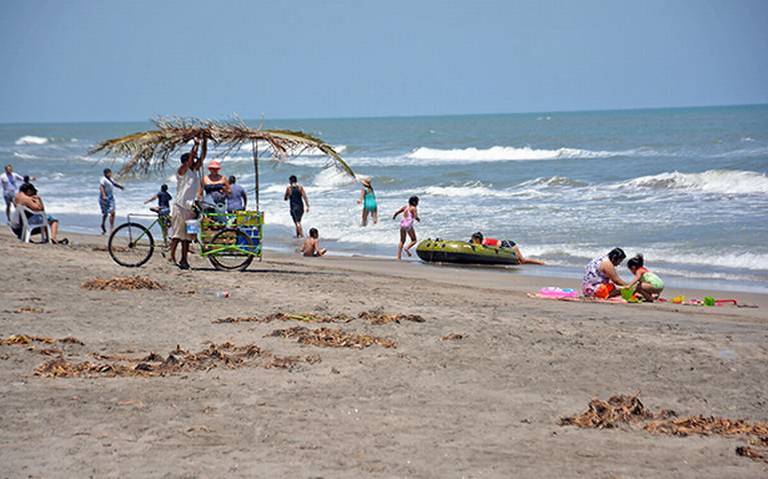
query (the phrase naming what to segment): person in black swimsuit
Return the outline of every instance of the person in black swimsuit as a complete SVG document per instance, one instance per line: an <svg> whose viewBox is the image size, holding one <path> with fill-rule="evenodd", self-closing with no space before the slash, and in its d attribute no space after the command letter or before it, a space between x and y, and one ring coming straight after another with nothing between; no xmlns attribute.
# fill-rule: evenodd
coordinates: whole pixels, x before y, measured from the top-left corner
<svg viewBox="0 0 768 479"><path fill-rule="evenodd" d="M290 183L285 192L284 199L286 201L290 200L290 213L295 225L297 238L304 238L301 222L304 213L309 211L309 204L307 196L303 187L298 184L296 175L291 175L288 182Z"/></svg>

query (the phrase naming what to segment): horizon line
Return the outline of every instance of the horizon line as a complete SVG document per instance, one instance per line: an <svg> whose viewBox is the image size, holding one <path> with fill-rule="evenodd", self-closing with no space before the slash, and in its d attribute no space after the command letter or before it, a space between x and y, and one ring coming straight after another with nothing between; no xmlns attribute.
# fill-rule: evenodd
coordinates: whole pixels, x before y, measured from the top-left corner
<svg viewBox="0 0 768 479"><path fill-rule="evenodd" d="M294 121L359 120L394 119L407 119L447 117L495 116L518 115L550 114L597 113L640 111L693 109L768 106L768 102L754 103L722 104L673 106L661 106L626 108L585 109L563 110L548 110L516 112L487 112L465 113L430 114L365 116L307 117L241 118L245 122L266 121ZM113 123L143 123L150 122L158 115L140 120L90 120L68 121L23 121L19 122L5 121L0 121L0 125L34 125L57 124L90 124ZM228 118L237 118L236 113Z"/></svg>

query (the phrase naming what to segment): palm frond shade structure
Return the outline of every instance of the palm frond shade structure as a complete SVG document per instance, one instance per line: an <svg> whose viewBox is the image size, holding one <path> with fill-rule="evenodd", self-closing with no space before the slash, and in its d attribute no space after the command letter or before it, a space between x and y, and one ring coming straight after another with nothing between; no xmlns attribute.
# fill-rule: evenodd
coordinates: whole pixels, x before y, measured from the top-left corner
<svg viewBox="0 0 768 479"><path fill-rule="evenodd" d="M171 161L174 154L187 147L188 142L195 139L205 139L217 146L224 146L225 154L235 151L248 144L252 145L254 156L254 166L256 170L256 193L258 202L258 142L265 143L278 161L286 157L299 155L306 150L317 150L328 156L334 165L355 179L355 174L352 169L331 146L316 137L300 131L252 128L240 120L225 122L174 117L154 119L155 129L136 133L103 141L91 150L89 154L101 154L111 157L128 158L119 173L145 174L154 169L161 170Z"/></svg>

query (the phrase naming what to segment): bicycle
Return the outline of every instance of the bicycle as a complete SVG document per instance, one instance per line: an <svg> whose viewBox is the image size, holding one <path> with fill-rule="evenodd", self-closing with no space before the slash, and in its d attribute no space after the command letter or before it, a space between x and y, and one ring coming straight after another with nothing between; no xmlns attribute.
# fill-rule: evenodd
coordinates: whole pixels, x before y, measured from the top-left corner
<svg viewBox="0 0 768 479"><path fill-rule="evenodd" d="M261 244L263 220L263 214L257 211L240 211L233 213L225 213L214 210L196 207L199 219L187 225L187 231L196 233L195 243L200 244L200 254L210 262L217 270L230 271L241 271L246 269L257 256L261 261L262 253ZM160 216L147 227L140 223L131 221L128 214L128 221L115 229L110 236L108 244L109 254L116 263L126 267L139 267L145 264L153 255L155 243L150 229L161 220ZM167 226L171 220L166 217ZM142 217L134 213L134 217Z"/></svg>
<svg viewBox="0 0 768 479"><path fill-rule="evenodd" d="M156 225L160 226L162 233L164 250L168 248L168 232L171 223L169 214L152 214L130 213L127 216L127 222L120 225L111 232L108 242L108 251L112 259L121 266L128 267L139 267L146 263L153 256L155 242L150 230ZM155 218L149 226L133 221L132 218Z"/></svg>

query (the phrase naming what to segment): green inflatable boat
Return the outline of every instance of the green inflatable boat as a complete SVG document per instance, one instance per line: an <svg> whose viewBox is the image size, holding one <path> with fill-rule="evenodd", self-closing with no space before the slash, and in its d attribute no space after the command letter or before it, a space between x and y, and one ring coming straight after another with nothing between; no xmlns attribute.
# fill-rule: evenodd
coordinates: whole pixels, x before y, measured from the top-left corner
<svg viewBox="0 0 768 479"><path fill-rule="evenodd" d="M416 251L420 259L426 262L436 262L462 264L501 265L518 265L518 260L513 250L509 248L474 245L466 241L431 239L422 240L418 245Z"/></svg>

